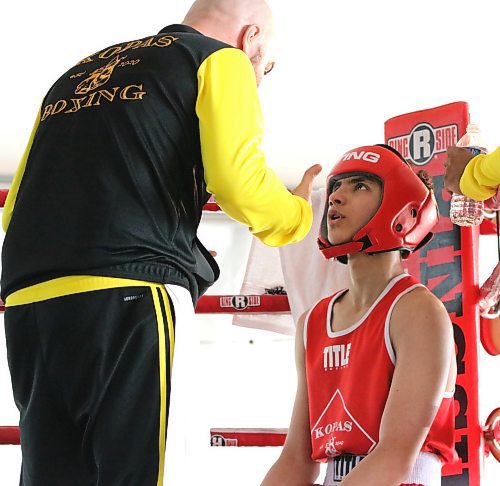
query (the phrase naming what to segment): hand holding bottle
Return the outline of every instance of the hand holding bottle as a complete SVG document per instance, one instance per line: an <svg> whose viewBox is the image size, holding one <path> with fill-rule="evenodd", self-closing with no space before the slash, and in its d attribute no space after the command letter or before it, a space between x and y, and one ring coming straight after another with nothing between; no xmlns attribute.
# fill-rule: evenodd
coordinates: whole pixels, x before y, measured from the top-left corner
<svg viewBox="0 0 500 486"><path fill-rule="evenodd" d="M445 188L452 193L463 195L460 189L460 180L467 165L475 155L471 151L466 148L455 146L450 146L447 150L447 158L444 164L446 169L444 183Z"/></svg>
<svg viewBox="0 0 500 486"><path fill-rule="evenodd" d="M450 206L450 218L453 223L462 226L472 226L479 225L482 221L484 217L484 203L470 198L463 195L459 192L452 195ZM457 147L461 147L467 149L471 154L470 160L474 156L487 153L486 149L477 125L469 123L467 127L465 135L457 142Z"/></svg>

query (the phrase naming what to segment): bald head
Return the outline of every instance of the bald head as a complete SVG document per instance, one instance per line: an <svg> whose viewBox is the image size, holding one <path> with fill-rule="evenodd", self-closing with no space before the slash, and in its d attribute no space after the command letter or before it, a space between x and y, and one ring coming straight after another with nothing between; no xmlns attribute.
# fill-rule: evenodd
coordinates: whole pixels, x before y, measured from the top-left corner
<svg viewBox="0 0 500 486"><path fill-rule="evenodd" d="M190 25L196 28L193 24L201 26L215 34L226 36L230 36L231 31L237 32L241 26L255 24L267 28L273 28L273 18L271 10L269 6L265 0L196 0L191 7L186 16L183 23ZM227 42L234 46L235 39L228 39L234 42ZM214 34L212 37L217 38Z"/></svg>
<svg viewBox="0 0 500 486"><path fill-rule="evenodd" d="M274 38L274 20L271 9L265 0L196 0L188 12L183 23L196 29L207 36L217 39L244 51L252 62L256 75L258 85L263 76L271 69L274 64L272 45Z"/></svg>

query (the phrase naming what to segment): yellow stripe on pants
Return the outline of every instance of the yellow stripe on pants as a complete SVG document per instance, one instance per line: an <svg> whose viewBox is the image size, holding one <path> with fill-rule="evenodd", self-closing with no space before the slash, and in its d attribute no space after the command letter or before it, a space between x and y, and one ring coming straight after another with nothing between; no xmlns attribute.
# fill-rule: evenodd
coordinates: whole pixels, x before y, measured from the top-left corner
<svg viewBox="0 0 500 486"><path fill-rule="evenodd" d="M174 343L174 329L172 315L166 290L163 286L151 287L154 305L157 317L159 350L159 368L160 390L160 412L159 435L159 469L157 486L163 486L165 455L166 429L167 380L167 371L165 339L165 325L157 290L160 289L167 319L167 326L169 338L169 373L171 374L172 370Z"/></svg>

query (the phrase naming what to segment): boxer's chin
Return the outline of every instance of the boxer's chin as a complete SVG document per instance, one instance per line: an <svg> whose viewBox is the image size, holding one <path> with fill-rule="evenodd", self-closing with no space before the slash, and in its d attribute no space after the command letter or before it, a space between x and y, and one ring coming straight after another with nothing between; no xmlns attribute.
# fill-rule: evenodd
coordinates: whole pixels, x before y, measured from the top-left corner
<svg viewBox="0 0 500 486"><path fill-rule="evenodd" d="M352 242L352 239L354 235L342 235L340 231L336 230L330 230L329 228L327 236L328 242L332 245L338 245Z"/></svg>

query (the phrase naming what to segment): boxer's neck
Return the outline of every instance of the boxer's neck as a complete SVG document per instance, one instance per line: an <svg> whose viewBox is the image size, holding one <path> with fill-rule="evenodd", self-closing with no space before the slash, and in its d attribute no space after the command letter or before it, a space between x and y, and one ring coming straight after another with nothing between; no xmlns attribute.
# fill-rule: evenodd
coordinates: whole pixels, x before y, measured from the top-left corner
<svg viewBox="0 0 500 486"><path fill-rule="evenodd" d="M349 275L349 287L348 300L354 305L362 307L369 307L385 288L391 279L404 272L399 251L393 251L373 255L369 255L365 253L357 253L349 255L348 265Z"/></svg>

